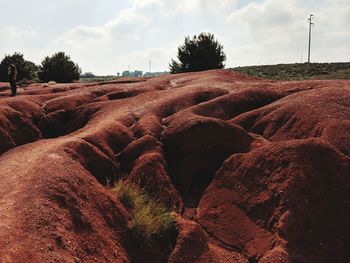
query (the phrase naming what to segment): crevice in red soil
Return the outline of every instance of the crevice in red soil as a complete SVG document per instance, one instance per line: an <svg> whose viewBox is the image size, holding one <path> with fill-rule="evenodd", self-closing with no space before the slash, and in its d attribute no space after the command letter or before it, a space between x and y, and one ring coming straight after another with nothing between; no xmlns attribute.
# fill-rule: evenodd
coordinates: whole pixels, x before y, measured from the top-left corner
<svg viewBox="0 0 350 263"><path fill-rule="evenodd" d="M145 93L145 91L141 89L131 89L127 90L123 90L111 92L106 94L108 100L116 100L129 98L137 96L137 95Z"/></svg>
<svg viewBox="0 0 350 263"><path fill-rule="evenodd" d="M280 207L280 201L281 197L277 195L276 195L262 203L260 203L247 210L247 215L252 221L256 222L264 228L268 230L269 231L271 231L274 226L274 225L278 220L278 218L274 218L272 217L274 212L275 212L276 207ZM271 220L262 222L262 224L259 224L259 219L261 219L262 218L271 218ZM238 207L240 207L239 204Z"/></svg>
<svg viewBox="0 0 350 263"><path fill-rule="evenodd" d="M53 111L48 111L45 107L46 103L41 106L36 100L26 100L20 108L13 106L18 105L11 101L6 102L2 105L3 114L0 138L3 139L0 148L0 154L2 154L13 148L40 140L56 138L69 134L84 127L91 118L98 110L98 108L88 107L89 101L71 109L60 109ZM23 98L15 98L19 100Z"/></svg>
<svg viewBox="0 0 350 263"><path fill-rule="evenodd" d="M62 136L67 135L84 127L92 117L96 113L98 112L98 107L93 106L89 107L90 102L89 101L77 106L70 109L60 109L53 111L47 111L45 107L43 108L44 114L43 118L37 119L37 126L41 131L44 139L51 138L57 138Z"/></svg>
<svg viewBox="0 0 350 263"><path fill-rule="evenodd" d="M200 201L205 191L214 178L215 174L215 172L210 173L206 171L197 171L195 175L195 177L199 177L201 178L197 180L192 183L189 187L187 192L185 192L181 191L181 186L178 190L182 197L183 202L184 200L185 209L197 208ZM220 167L221 163L217 166Z"/></svg>
<svg viewBox="0 0 350 263"><path fill-rule="evenodd" d="M249 256L246 251L242 248L240 247L234 246L225 242L218 237L214 234L209 231L195 219L193 219L202 229L207 236L210 243L214 244L220 247L229 251L237 253L241 255L250 263L258 263L262 256Z"/></svg>
<svg viewBox="0 0 350 263"><path fill-rule="evenodd" d="M86 84L84 85L85 87L100 86L116 84L132 84L136 83L147 82L148 80L147 78L143 78L135 79L129 78L131 79L118 80L103 82L98 82Z"/></svg>
<svg viewBox="0 0 350 263"><path fill-rule="evenodd" d="M202 225L196 220L194 218L193 222L194 220L203 230L207 235L209 239L209 241L220 246L233 252L235 252L241 254L246 258L249 259L249 257L242 248L233 246L224 242L214 234L209 231Z"/></svg>
<svg viewBox="0 0 350 263"><path fill-rule="evenodd" d="M195 106L193 110L196 114L207 117L211 117L224 120L228 120L233 118L241 114L249 112L266 106L282 98L282 96L268 90L263 90L259 88L251 88L237 93L230 93L211 100Z"/></svg>
<svg viewBox="0 0 350 263"><path fill-rule="evenodd" d="M110 158L101 151L98 147L83 139L82 140L70 143L65 150L69 154L71 155L73 159L78 160L85 169L90 172L91 175L96 178L99 183L105 186L110 186L115 184L119 170L119 166Z"/></svg>
<svg viewBox="0 0 350 263"><path fill-rule="evenodd" d="M51 197L56 200L56 203L61 207L69 211L73 225L73 230L76 232L85 232L85 231L89 232L92 230L92 226L90 222L86 221L86 220L79 209L78 210L78 205L75 199L72 198L68 200L66 196L57 194L57 195Z"/></svg>
<svg viewBox="0 0 350 263"><path fill-rule="evenodd" d="M68 125L72 117L72 111L60 110L62 111L53 112L48 115L45 115L44 118L38 119L40 120L35 120L35 122L40 130L42 134L43 138L47 139L50 138L57 138L61 136L66 135L68 130Z"/></svg>
<svg viewBox="0 0 350 263"><path fill-rule="evenodd" d="M34 120L39 117L42 113L38 105L32 102L23 102L22 108L17 105L12 101L8 101L1 105L0 112L0 124L1 122L0 135L1 142L0 149L0 155L15 147L36 141L42 139L42 135L39 129L35 126Z"/></svg>
<svg viewBox="0 0 350 263"><path fill-rule="evenodd" d="M193 208L197 206L204 191L213 179L216 172L222 165L226 158L235 153L248 152L253 139L246 131L237 126L230 126L224 121L212 118L195 116L192 121L188 122L182 117L180 121L176 119L167 124L162 140L163 146L170 176L174 184L181 196L186 208Z"/></svg>
<svg viewBox="0 0 350 263"><path fill-rule="evenodd" d="M162 263L167 262L169 257L171 253L175 248L176 242L178 235L178 230L174 228L174 230L162 236L152 236L149 240L145 240L144 237L140 236L134 234L129 231L123 232L125 247L127 252L130 258L131 262L136 263Z"/></svg>

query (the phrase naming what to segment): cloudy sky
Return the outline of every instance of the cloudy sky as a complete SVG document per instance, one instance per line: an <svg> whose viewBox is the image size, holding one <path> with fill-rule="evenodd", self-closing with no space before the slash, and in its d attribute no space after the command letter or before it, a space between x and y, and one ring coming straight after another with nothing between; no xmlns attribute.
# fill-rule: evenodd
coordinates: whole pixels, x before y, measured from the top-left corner
<svg viewBox="0 0 350 263"><path fill-rule="evenodd" d="M40 64L44 57L63 50L82 67L83 72L91 71L97 74L115 74L129 68L148 71L150 59L152 63L152 71L167 71L171 58L176 58L177 46L183 43L185 36L197 34L201 32L212 32L223 45L227 56L226 67L263 64L290 63L305 61L307 57L308 27L307 18L311 12L315 15L315 25L313 29L312 62L350 61L350 0L172 0L98 0L0 0L1 13L0 18L0 54L1 58L16 51L23 53L26 59Z"/></svg>

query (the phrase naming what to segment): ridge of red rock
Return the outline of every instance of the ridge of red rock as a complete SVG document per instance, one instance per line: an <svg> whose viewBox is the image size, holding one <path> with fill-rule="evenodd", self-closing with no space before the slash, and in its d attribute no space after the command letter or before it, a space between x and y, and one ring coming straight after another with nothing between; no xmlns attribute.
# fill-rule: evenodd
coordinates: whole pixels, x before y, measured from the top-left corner
<svg viewBox="0 0 350 263"><path fill-rule="evenodd" d="M233 72L222 70L164 76L156 78L122 79L106 83L35 84L19 91L19 97L9 97L9 91L2 88L0 92L0 234L0 248L1 262L346 262L350 260L350 233L348 225L350 214L350 80L274 82L255 79ZM129 235L127 224L131 214L107 187L122 177L138 185L146 192L171 208L176 214L177 230L156 240L148 247L141 246L142 240Z"/></svg>

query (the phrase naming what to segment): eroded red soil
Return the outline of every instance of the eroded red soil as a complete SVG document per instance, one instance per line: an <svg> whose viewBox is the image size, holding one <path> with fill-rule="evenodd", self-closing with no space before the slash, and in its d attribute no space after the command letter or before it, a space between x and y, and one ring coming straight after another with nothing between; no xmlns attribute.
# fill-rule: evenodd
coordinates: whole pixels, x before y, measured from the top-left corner
<svg viewBox="0 0 350 263"><path fill-rule="evenodd" d="M0 262L237 262L350 262L350 81L321 81L275 82L252 79L239 74L222 70L204 72L166 76L160 78L123 80L107 83L79 84L33 85L19 92L20 96L11 98L5 84L0 85L0 252ZM177 212L178 232L154 241L148 248L139 245L143 242L128 234L127 223L131 216L107 186L124 175Z"/></svg>

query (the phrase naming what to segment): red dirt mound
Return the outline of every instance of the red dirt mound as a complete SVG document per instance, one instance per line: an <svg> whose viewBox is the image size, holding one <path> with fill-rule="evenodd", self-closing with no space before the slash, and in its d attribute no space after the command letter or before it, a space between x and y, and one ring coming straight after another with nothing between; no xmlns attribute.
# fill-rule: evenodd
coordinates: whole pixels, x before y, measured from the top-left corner
<svg viewBox="0 0 350 263"><path fill-rule="evenodd" d="M350 81L312 81L276 82L259 80L221 69L203 72L163 76L158 78L121 79L113 82L81 84L35 84L19 90L19 97L9 97L8 85L0 85L0 246L1 262L193 262L197 263L222 262L350 262L350 233L348 225L350 214ZM150 196L173 211L176 227L147 239L132 232L129 223L134 216L133 211L121 203L117 194L109 189L121 178L138 186Z"/></svg>
<svg viewBox="0 0 350 263"><path fill-rule="evenodd" d="M284 248L289 254L288 258L292 262L321 262L332 255L334 262L339 262L350 256L346 241L350 235L349 228L344 228L349 214L350 187L349 183L350 159L342 154L329 144L321 140L309 139L311 140L290 141L261 148L246 154L235 155L226 161L205 193L198 208L198 219L201 225L218 239L228 245L239 248L249 256L258 259L266 253L271 253L272 247Z"/></svg>

